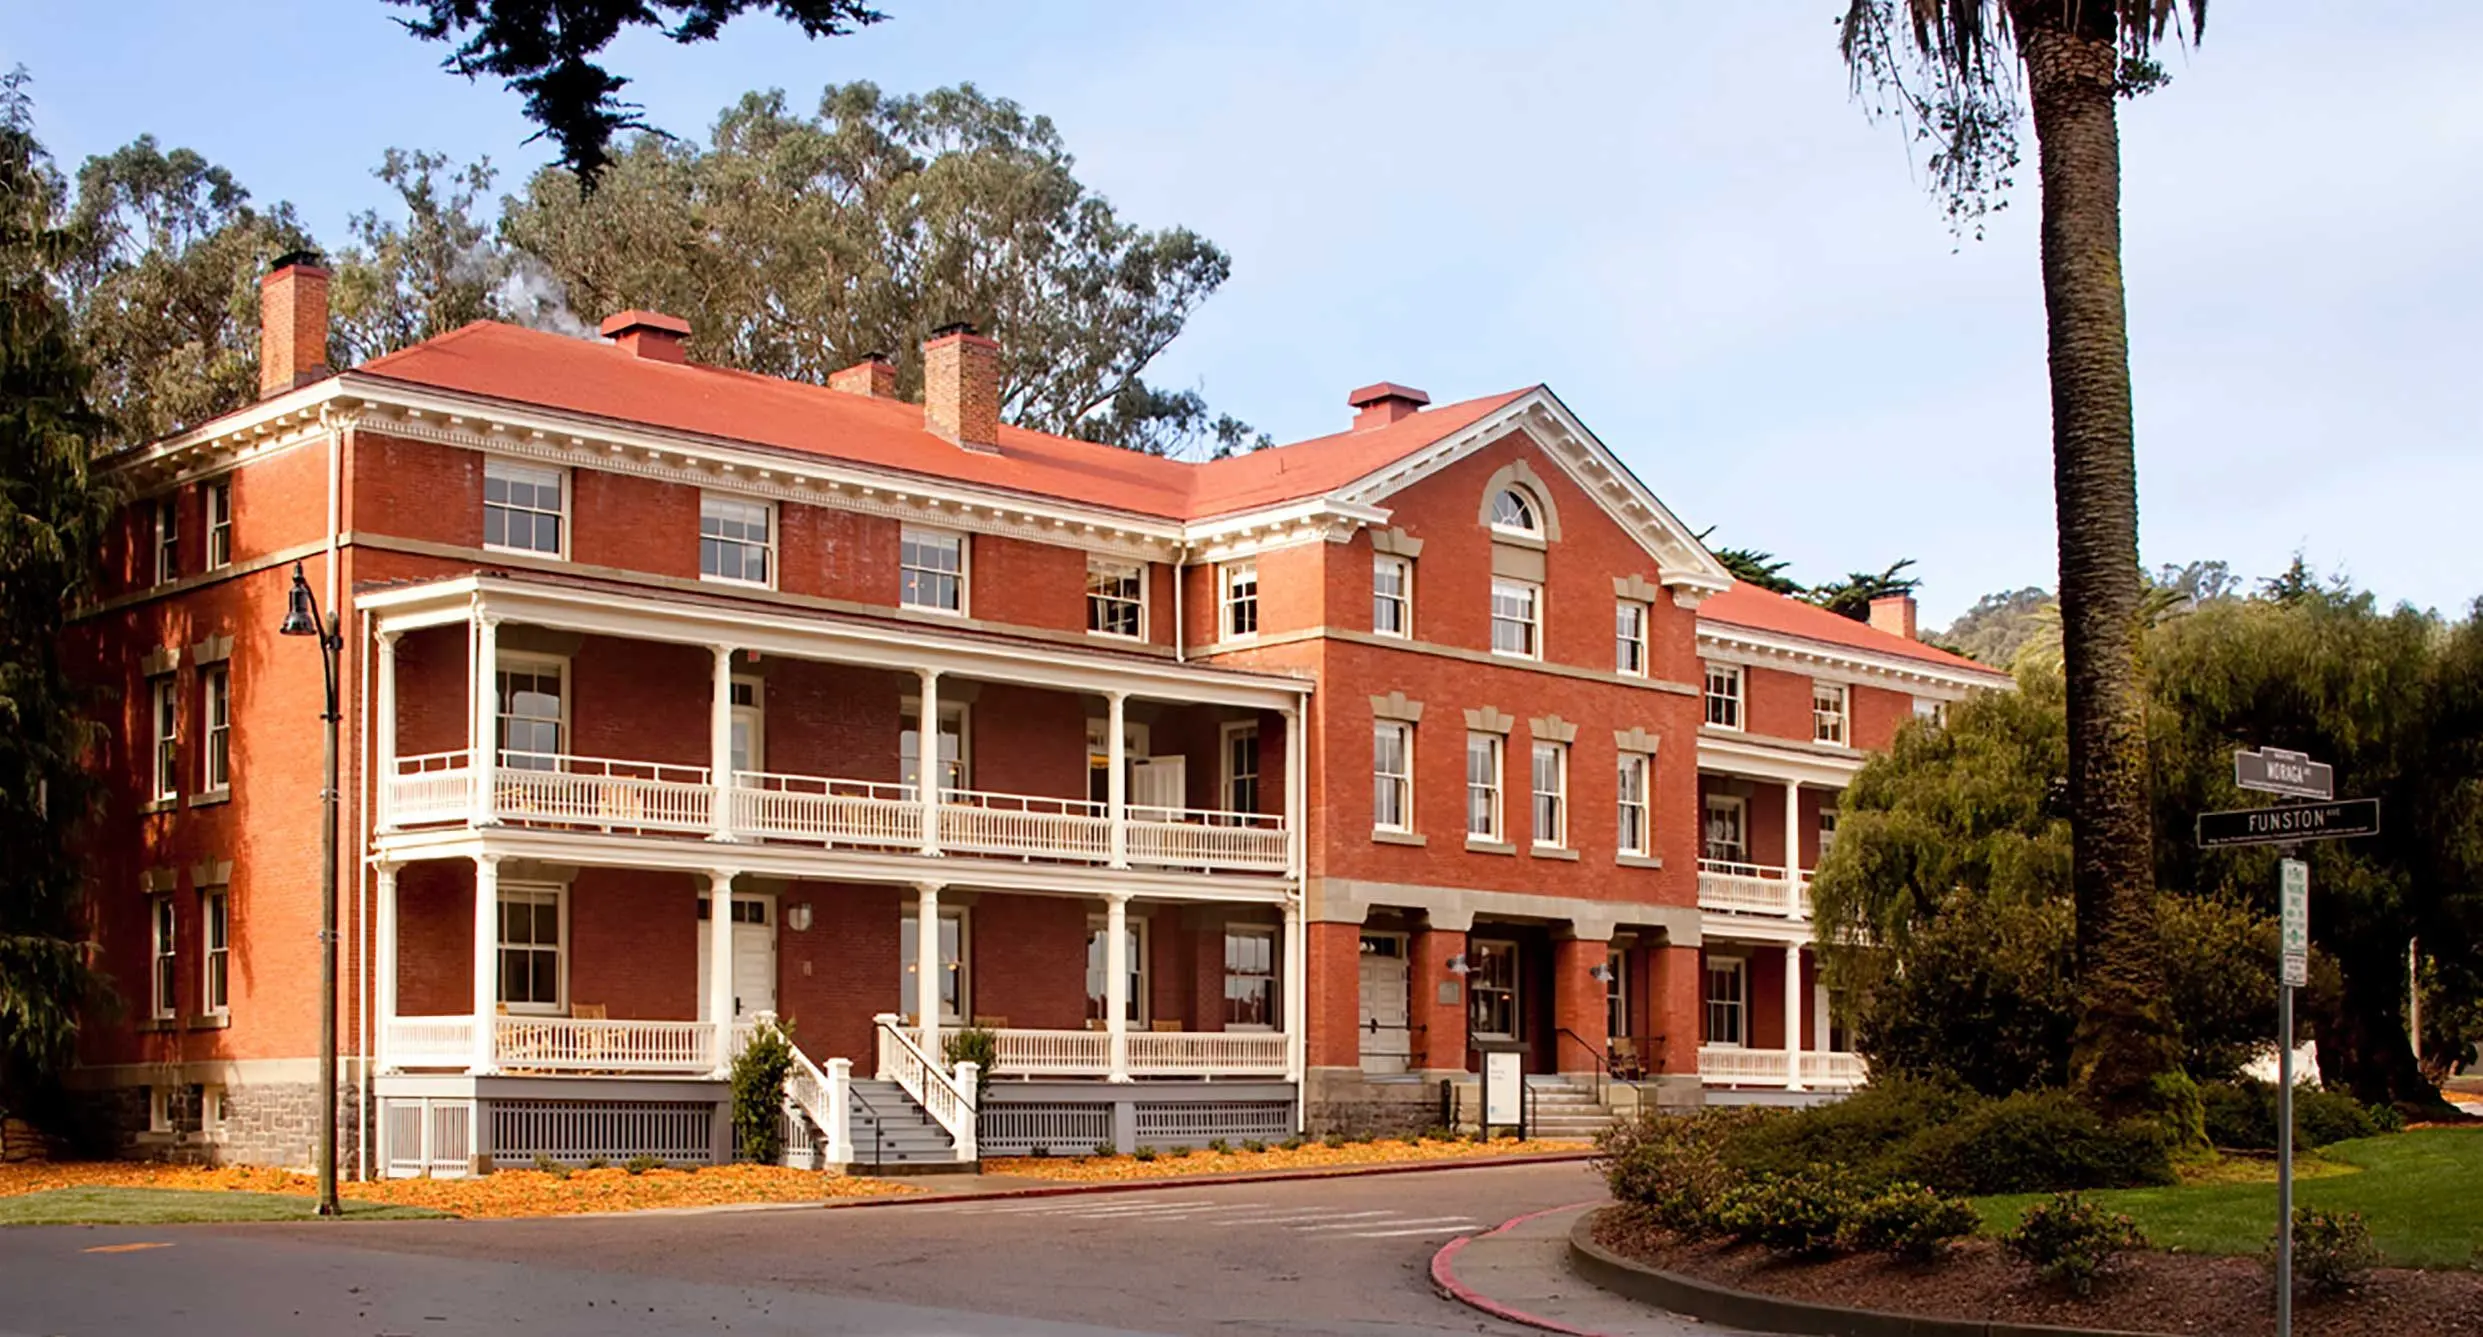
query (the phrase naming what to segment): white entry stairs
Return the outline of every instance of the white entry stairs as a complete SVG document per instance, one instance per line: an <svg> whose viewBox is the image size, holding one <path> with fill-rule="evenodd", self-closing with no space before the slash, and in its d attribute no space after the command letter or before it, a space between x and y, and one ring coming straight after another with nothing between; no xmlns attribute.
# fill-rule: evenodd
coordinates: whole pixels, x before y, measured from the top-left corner
<svg viewBox="0 0 2483 1337"><path fill-rule="evenodd" d="M850 1132L854 1173L907 1174L971 1171L974 1163L958 1161L955 1141L896 1081L856 1079L849 1086Z"/></svg>
<svg viewBox="0 0 2483 1337"><path fill-rule="evenodd" d="M1607 1104L1599 1103L1593 1079L1577 1080L1565 1075L1536 1074L1525 1077L1530 1108L1529 1133L1534 1137L1568 1139L1592 1139L1612 1127L1617 1117Z"/></svg>

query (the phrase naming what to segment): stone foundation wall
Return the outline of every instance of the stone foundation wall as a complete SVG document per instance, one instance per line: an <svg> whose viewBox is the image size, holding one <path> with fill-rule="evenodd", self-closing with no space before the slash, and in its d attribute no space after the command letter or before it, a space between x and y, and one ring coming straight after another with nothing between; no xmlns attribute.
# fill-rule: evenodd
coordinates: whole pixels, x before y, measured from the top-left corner
<svg viewBox="0 0 2483 1337"><path fill-rule="evenodd" d="M125 1157L200 1165L258 1165L309 1171L316 1167L320 1109L316 1082L235 1083L221 1086L222 1118L211 1126L207 1117L207 1083L180 1082L110 1087L88 1093L87 1108L100 1142ZM365 1129L357 1086L340 1081L338 1093L338 1162L340 1176L352 1178ZM151 1128L152 1091L162 1089L168 1129Z"/></svg>
<svg viewBox="0 0 2483 1337"><path fill-rule="evenodd" d="M1386 1136L1424 1131L1442 1124L1441 1077L1375 1080L1357 1069L1315 1068L1307 1072L1304 1093L1304 1120L1307 1133L1316 1136L1339 1133L1351 1136ZM1469 1121L1476 1101L1474 1077L1464 1074L1446 1075L1452 1086L1451 1109L1462 1109Z"/></svg>

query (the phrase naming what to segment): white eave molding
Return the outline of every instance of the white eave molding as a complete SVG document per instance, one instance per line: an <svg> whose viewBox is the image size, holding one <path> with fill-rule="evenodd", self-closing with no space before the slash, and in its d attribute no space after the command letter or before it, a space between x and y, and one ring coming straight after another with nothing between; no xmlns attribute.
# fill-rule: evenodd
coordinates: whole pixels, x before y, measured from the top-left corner
<svg viewBox="0 0 2483 1337"><path fill-rule="evenodd" d="M2014 680L1999 672L1956 669L1909 658L1701 619L1697 634L1701 647L1722 651L1709 657L1728 662L1786 667L1806 672L1829 670L1837 677L1858 681L1874 680L1920 694L1954 698L1976 690L2006 689Z"/></svg>

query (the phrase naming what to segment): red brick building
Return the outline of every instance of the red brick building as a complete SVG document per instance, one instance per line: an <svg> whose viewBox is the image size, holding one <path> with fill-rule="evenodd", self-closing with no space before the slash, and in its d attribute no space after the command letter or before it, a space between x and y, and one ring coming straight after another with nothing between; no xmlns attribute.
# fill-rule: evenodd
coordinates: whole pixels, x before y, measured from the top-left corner
<svg viewBox="0 0 2483 1337"><path fill-rule="evenodd" d="M758 1014L789 1020L800 1052L787 1121L802 1152L841 1159L1269 1136L1346 1121L1432 1122L1444 1077L1470 1120L1478 1043L1518 1040L1541 1075L1639 1069L1662 1098L1836 1089L1860 1078L1807 968L1803 873L1833 832L1835 791L1906 720L2004 678L1913 640L1910 604L1877 609L1869 627L1741 586L1545 387L1441 406L1389 383L1358 390L1339 434L1208 464L1170 461L1003 426L997 346L961 329L925 345L926 403L897 401L886 363L864 362L822 389L689 363L672 317L623 312L599 344L482 323L339 373L319 364L326 275L298 264L268 277L261 402L113 461L132 494L99 603L76 623L77 653L110 700L112 802L96 853L98 939L125 1006L87 1027L80 1073L148 1152L302 1163L316 1123L321 665L313 642L276 635L296 563L342 626L342 1015L349 1171L452 1173L492 1158L720 1152L722 1072ZM942 1027L996 1032L995 1078L980 1101L941 1055Z"/></svg>

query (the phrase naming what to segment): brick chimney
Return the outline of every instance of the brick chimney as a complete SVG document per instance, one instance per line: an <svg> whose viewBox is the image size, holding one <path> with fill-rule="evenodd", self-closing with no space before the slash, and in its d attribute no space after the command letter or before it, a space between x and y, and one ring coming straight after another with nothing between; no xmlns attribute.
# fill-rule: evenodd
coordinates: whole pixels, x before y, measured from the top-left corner
<svg viewBox="0 0 2483 1337"><path fill-rule="evenodd" d="M1910 595L1899 594L1874 598L1869 605L1868 622L1875 629L1910 640L1917 639L1917 601Z"/></svg>
<svg viewBox="0 0 2483 1337"><path fill-rule="evenodd" d="M885 399L896 398L896 369L885 353L867 353L860 362L831 373L828 382L830 390Z"/></svg>
<svg viewBox="0 0 2483 1337"><path fill-rule="evenodd" d="M270 398L329 375L327 352L330 271L322 266L316 252L298 250L279 256L261 282L260 398Z"/></svg>
<svg viewBox="0 0 2483 1337"><path fill-rule="evenodd" d="M1431 401L1425 392L1391 382L1381 382L1352 391L1347 402L1358 411L1352 425L1353 431L1362 431L1391 424L1417 412Z"/></svg>
<svg viewBox="0 0 2483 1337"><path fill-rule="evenodd" d="M958 323L939 328L924 345L924 410L927 429L967 449L987 453L997 453L999 418L999 344L975 333L971 325Z"/></svg>
<svg viewBox="0 0 2483 1337"><path fill-rule="evenodd" d="M678 364L687 362L686 340L690 333L689 322L678 317L641 309L630 309L609 316L600 325L599 332L635 357Z"/></svg>

